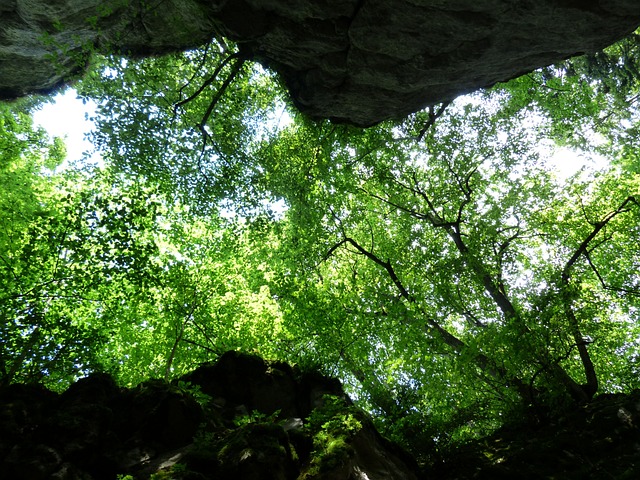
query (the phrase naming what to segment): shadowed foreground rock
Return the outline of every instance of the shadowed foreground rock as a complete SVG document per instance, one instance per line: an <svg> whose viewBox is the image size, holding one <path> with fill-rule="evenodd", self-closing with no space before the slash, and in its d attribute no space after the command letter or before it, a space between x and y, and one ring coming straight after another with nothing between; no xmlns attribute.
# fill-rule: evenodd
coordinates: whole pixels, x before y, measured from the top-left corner
<svg viewBox="0 0 640 480"><path fill-rule="evenodd" d="M131 475L136 480L393 480L531 479L596 480L611 478L633 480L640 478L640 392L599 396L586 406L577 407L542 423L525 421L504 427L491 436L467 443L445 454L436 448L419 452L427 462L420 474L413 459L379 435L366 415L348 402L338 381L313 373L301 374L285 364L265 362L258 357L229 352L215 364L202 366L172 384L152 380L130 390L119 388L109 375L94 375L76 383L60 396L38 386L14 385L0 389L0 478L16 480L115 480L118 475Z"/></svg>
<svg viewBox="0 0 640 480"><path fill-rule="evenodd" d="M221 35L238 42L245 55L278 71L283 77L297 106L313 118L330 118L364 126L391 118L400 118L429 104L449 100L463 93L491 85L578 54L600 50L633 31L640 23L640 2L636 0L187 0L144 1L140 0L3 0L0 5L0 100L37 92L49 92L82 72L93 50L104 53L122 52L134 55L150 55L192 48Z"/></svg>
<svg viewBox="0 0 640 480"><path fill-rule="evenodd" d="M527 422L506 426L487 437L468 443L435 464L428 470L427 477L442 480L486 480L507 479L530 480L601 480L605 479L626 480L640 479L640 389L626 394L604 394L597 397L587 405L576 407L549 421L539 424Z"/></svg>
<svg viewBox="0 0 640 480"><path fill-rule="evenodd" d="M14 480L41 480L54 478L70 480L115 479L119 475L133 475L136 480L145 479L156 473L156 479L276 480L313 479L340 480L364 479L375 480L409 480L417 478L415 465L403 452L380 436L366 416L350 404L338 381L315 374L301 374L285 364L270 364L257 357L229 352L213 365L205 365L170 385L152 380L131 390L120 389L108 375L93 375L74 384L60 396L37 386L13 385L0 390L0 477Z"/></svg>

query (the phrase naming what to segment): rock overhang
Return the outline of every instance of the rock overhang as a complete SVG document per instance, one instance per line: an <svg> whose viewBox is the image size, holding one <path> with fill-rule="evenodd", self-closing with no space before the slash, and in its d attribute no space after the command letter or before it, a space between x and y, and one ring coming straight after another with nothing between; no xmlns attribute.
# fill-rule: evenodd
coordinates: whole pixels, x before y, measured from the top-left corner
<svg viewBox="0 0 640 480"><path fill-rule="evenodd" d="M4 99L56 89L85 66L73 59L88 50L129 52L134 55L151 55L196 47L219 35L235 41L246 56L280 73L298 109L315 119L327 118L366 127L388 119L401 118L428 105L436 104L576 55L600 50L635 30L640 24L640 3L636 0L484 0L187 0L167 0L151 11L141 0L105 2L65 0L16 0L0 6L0 96Z"/></svg>

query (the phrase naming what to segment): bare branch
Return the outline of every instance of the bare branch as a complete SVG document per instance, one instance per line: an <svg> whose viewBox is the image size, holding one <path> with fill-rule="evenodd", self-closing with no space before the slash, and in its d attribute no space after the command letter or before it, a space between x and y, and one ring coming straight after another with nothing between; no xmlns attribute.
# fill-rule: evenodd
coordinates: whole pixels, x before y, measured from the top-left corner
<svg viewBox="0 0 640 480"><path fill-rule="evenodd" d="M600 273L598 269L592 261L589 253L586 253L585 256L589 265L595 274L604 290L612 291L614 292L636 296L640 296L640 290L636 289L627 289L619 287L615 287L607 285Z"/></svg>
<svg viewBox="0 0 640 480"><path fill-rule="evenodd" d="M181 98L183 94L184 89L188 87L194 81L196 76L199 72L204 66L208 57L210 48L212 43L213 43L214 39L205 45L202 57L198 65L194 70L193 74L181 87L178 92L178 96ZM174 109L174 116L177 112L177 108L181 105L175 104Z"/></svg>
<svg viewBox="0 0 640 480"><path fill-rule="evenodd" d="M413 217L419 220L427 220L432 223L433 223L430 215L422 213L416 210L392 201L388 198L383 197L375 193L369 191L364 188L360 187L360 190L373 198L379 200L387 205L397 209L408 214Z"/></svg>
<svg viewBox="0 0 640 480"><path fill-rule="evenodd" d="M473 313L471 309L466 306L462 295L461 290L459 285L457 285L456 292L461 308L461 313L473 327L485 328L486 324L482 323L478 317Z"/></svg>
<svg viewBox="0 0 640 480"><path fill-rule="evenodd" d="M402 283L389 260L384 261L379 257L366 249L353 239L349 237L345 238L332 247L325 256L325 260L331 256L338 248L347 244L355 248L357 252L370 260L384 269L400 293L401 297L409 303L417 306L417 300L407 289ZM520 380L511 376L503 369L496 365L490 358L478 351L473 351L473 357L478 367L493 377L516 387L519 393L525 398L529 393L526 385ZM437 321L420 309L421 313L424 315L425 327L425 332L428 333L432 330L436 331L445 344L457 352L461 352L469 349L468 345L440 325Z"/></svg>
<svg viewBox="0 0 640 480"><path fill-rule="evenodd" d="M335 245L330 249L325 257L325 259L329 258L338 248L346 244L349 244L355 248L359 254L363 255L384 269L391 279L403 298L411 302L415 301L411 294L406 289L400 280L392 266L389 260L384 261L374 254L363 247L353 239L349 237L345 237L342 241Z"/></svg>
<svg viewBox="0 0 640 480"><path fill-rule="evenodd" d="M215 107L226 90L235 78L238 73L244 64L245 60L240 58L234 65L232 70L227 77L212 99L209 106L202 119L199 125L200 130L204 132L204 127L212 114Z"/></svg>
<svg viewBox="0 0 640 480"><path fill-rule="evenodd" d="M203 349L207 351L217 355L220 356L224 353L224 351L215 349L201 344L187 338L183 338L182 341L186 343L190 344Z"/></svg>
<svg viewBox="0 0 640 480"><path fill-rule="evenodd" d="M241 58L241 52L235 52L224 59L216 68L209 78L191 95L187 98L178 102L174 106L174 113L177 113L177 109L182 106L192 101L196 98L210 85L216 80L219 74L226 65L231 61L235 59ZM224 91L224 86L220 88ZM243 59L240 63L244 63ZM190 79L189 83L192 81ZM183 86L180 91L182 91Z"/></svg>
<svg viewBox="0 0 640 480"><path fill-rule="evenodd" d="M411 172L413 186L404 184L392 177L389 179L399 186L407 190L424 201L430 211L424 213L401 205L377 194L366 192L372 196L386 203L419 219L428 221L432 226L444 229L453 241L466 263L481 280L487 291L506 318L518 318L517 311L501 287L499 281L495 281L481 262L470 253L468 248L464 241L462 232L460 227L463 208L471 201L472 190L470 184L472 178L479 165L469 171L465 176L464 181L460 180L459 184L465 194L465 199L459 207L456 221L446 221L437 211L430 197L419 187L419 180L415 171ZM525 333L529 330L523 323L521 327Z"/></svg>
<svg viewBox="0 0 640 480"><path fill-rule="evenodd" d="M418 134L415 138L417 142L421 142L426 133L444 113L446 109L451 103L450 101L441 104L436 112L433 105L429 106L429 116L427 121Z"/></svg>
<svg viewBox="0 0 640 480"><path fill-rule="evenodd" d="M636 200L634 196L629 196L623 201L617 209L609 213L600 222L590 222L594 227L593 229L578 247L574 253L566 263L562 272L562 279L564 283L568 282L571 274L571 270L580 257L588 253L589 246L593 239L606 227L608 223L620 214L629 212L631 203L640 207L640 203Z"/></svg>

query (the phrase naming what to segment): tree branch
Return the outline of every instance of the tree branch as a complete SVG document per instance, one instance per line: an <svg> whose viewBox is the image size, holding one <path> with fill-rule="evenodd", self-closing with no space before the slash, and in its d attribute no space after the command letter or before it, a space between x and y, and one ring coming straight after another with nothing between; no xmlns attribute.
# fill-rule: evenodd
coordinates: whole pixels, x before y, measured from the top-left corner
<svg viewBox="0 0 640 480"><path fill-rule="evenodd" d="M337 249L346 244L353 246L359 253L384 269L400 293L401 297L411 304L417 305L417 301L404 286L389 261L384 261L373 253L367 250L360 245L352 238L346 237L331 248L325 256L325 260L329 258ZM523 398L527 398L529 394L527 387L521 380L511 376L503 369L495 365L491 359L478 351L473 351L473 357L478 367L489 374L493 377L507 383L515 386L519 393ZM456 352L461 352L469 349L468 345L445 329L434 319L421 310L426 322L426 331L428 334L430 329L435 330L446 344Z"/></svg>
<svg viewBox="0 0 640 480"><path fill-rule="evenodd" d="M421 141L426 133L444 113L446 109L451 103L450 101L441 104L436 112L433 105L429 106L429 116L427 121L421 129L418 134L415 138L417 142Z"/></svg>
<svg viewBox="0 0 640 480"><path fill-rule="evenodd" d="M562 279L567 281L570 278L571 270L580 257L588 253L588 248L590 243L607 224L617 216L630 210L627 206L630 204L634 204L640 207L640 203L636 200L634 196L629 196L623 201L617 209L609 213L600 221L593 224L593 229L576 250L564 266L562 273Z"/></svg>
<svg viewBox="0 0 640 480"><path fill-rule="evenodd" d="M235 63L233 68L225 80L212 99L209 105L198 126L199 129L203 136L205 145L209 135L206 131L205 126L209 119L215 107L244 64L245 60L241 58Z"/></svg>
<svg viewBox="0 0 640 480"><path fill-rule="evenodd" d="M196 346L216 355L220 356L225 352L218 350L214 349L210 347L203 345L187 338L183 338L182 341L189 344Z"/></svg>
<svg viewBox="0 0 640 480"><path fill-rule="evenodd" d="M174 114L176 114L178 108L192 101L196 98L210 85L215 81L222 70L231 60L237 59L241 57L240 52L236 52L226 57L216 68L209 78L191 95L187 98L178 102L174 106ZM186 85L179 90L181 91ZM189 83L192 81L190 79ZM243 61L239 63L243 63Z"/></svg>
<svg viewBox="0 0 640 480"><path fill-rule="evenodd" d="M609 213L600 221L593 224L593 228L566 263L561 274L561 280L564 292L563 299L565 313L576 345L580 356L587 383L583 387L584 394L588 399L592 398L598 390L599 384L595 368L587 348L587 344L582 335L579 326L579 322L573 309L572 300L569 289L572 271L579 258L584 255L589 260L589 245L596 237L615 217L630 210L630 205L640 205L634 196L629 196L621 203L617 209Z"/></svg>
<svg viewBox="0 0 640 480"><path fill-rule="evenodd" d="M598 269L592 261L590 256L588 252L584 255L588 263L598 279L603 289L620 293L632 295L636 296L640 296L640 291L637 289L627 289L619 287L615 287L607 285L600 273Z"/></svg>
<svg viewBox="0 0 640 480"><path fill-rule="evenodd" d="M325 260L329 258L337 249L346 244L349 244L357 250L359 254L363 255L376 264L380 266L385 270L404 299L412 302L415 301L411 294L406 289L397 275L390 262L381 260L378 256L367 250L350 237L346 237L341 241L332 247L325 256Z"/></svg>

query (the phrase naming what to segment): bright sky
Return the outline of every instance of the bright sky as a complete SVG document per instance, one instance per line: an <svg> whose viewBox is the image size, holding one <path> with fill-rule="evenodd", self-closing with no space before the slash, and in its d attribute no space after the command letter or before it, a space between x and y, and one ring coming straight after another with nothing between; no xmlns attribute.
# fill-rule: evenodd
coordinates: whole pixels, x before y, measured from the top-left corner
<svg viewBox="0 0 640 480"><path fill-rule="evenodd" d="M88 116L93 116L96 107L93 103L84 104L77 97L76 90L68 89L62 93L57 94L54 98L54 103L45 104L41 109L34 114L34 123L40 125L48 131L51 136L57 136L65 138L67 149L67 160L72 161L81 159L84 152L89 152L92 148L91 143L85 139L85 135L92 129L93 124L88 120Z"/></svg>
<svg viewBox="0 0 640 480"><path fill-rule="evenodd" d="M581 167L586 166L588 170L593 171L603 169L608 164L608 160L602 157L582 155L574 151L564 147L560 147L555 149L554 153L549 160L549 165L554 167L557 172L560 179L565 179L577 172Z"/></svg>

